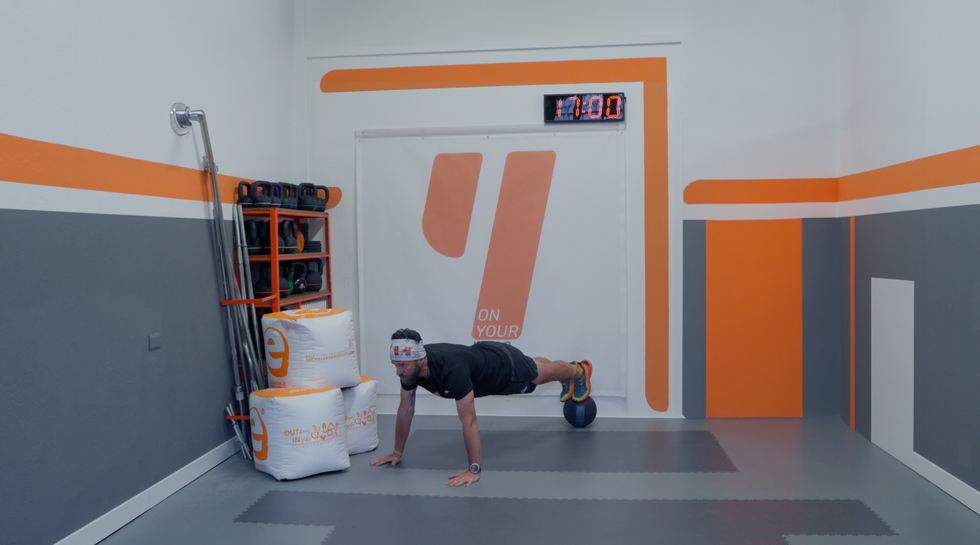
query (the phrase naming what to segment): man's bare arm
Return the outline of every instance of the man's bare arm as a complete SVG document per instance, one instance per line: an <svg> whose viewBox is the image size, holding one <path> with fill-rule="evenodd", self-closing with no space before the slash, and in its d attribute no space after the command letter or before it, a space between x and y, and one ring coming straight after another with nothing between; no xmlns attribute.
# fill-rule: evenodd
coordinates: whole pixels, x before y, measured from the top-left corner
<svg viewBox="0 0 980 545"><path fill-rule="evenodd" d="M370 464L375 466L390 463L394 466L400 462L407 442L415 410L416 390L406 390L402 389L400 401L396 417L395 442L394 452L385 456L373 459Z"/></svg>
<svg viewBox="0 0 980 545"><path fill-rule="evenodd" d="M469 464L480 464L482 457L482 449L480 440L474 401L474 394L472 391L456 402L458 415L462 424L464 441L468 456ZM452 475L447 483L450 486L469 485L479 480L480 475L468 471Z"/></svg>

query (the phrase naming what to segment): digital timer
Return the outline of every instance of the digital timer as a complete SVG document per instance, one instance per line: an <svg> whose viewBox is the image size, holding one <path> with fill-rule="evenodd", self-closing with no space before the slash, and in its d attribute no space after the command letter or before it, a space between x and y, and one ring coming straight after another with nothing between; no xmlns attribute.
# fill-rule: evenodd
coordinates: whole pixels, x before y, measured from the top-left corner
<svg viewBox="0 0 980 545"><path fill-rule="evenodd" d="M578 94L544 95L544 123L585 122L614 121L625 121L625 105L626 99L624 93L594 93L590 94Z"/></svg>

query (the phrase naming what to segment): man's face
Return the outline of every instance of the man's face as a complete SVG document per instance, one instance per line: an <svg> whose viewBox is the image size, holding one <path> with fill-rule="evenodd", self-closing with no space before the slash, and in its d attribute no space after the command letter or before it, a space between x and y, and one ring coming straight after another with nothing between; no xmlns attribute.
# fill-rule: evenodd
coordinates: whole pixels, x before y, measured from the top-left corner
<svg viewBox="0 0 980 545"><path fill-rule="evenodd" d="M396 372L403 386L407 389L414 389L417 385L417 381L421 368L422 359L410 361L391 361L396 368Z"/></svg>

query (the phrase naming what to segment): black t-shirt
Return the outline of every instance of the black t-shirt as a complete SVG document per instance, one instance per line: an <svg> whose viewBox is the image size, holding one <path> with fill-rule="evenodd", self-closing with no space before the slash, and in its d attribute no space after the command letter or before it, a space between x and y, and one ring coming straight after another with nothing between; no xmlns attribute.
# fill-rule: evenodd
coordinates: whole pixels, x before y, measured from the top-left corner
<svg viewBox="0 0 980 545"><path fill-rule="evenodd" d="M441 397L459 400L466 396L470 391L474 391L474 397L480 397L496 394L504 390L510 383L511 371L510 364L500 352L479 343L469 346L446 343L424 345L428 359L429 378L418 377L418 385Z"/></svg>

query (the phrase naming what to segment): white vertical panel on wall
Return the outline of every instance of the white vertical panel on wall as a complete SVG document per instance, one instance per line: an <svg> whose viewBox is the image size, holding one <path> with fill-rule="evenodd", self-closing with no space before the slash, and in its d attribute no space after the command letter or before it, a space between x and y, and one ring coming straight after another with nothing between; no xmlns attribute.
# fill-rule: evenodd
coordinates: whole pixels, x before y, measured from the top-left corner
<svg viewBox="0 0 980 545"><path fill-rule="evenodd" d="M974 511L980 513L980 493L956 477L914 451L914 281L871 278L871 379L872 383L871 402L871 441Z"/></svg>
<svg viewBox="0 0 980 545"><path fill-rule="evenodd" d="M894 456L899 457L901 453L911 453L913 448L914 386L914 281L871 278L871 328L872 424L871 437L873 442Z"/></svg>

